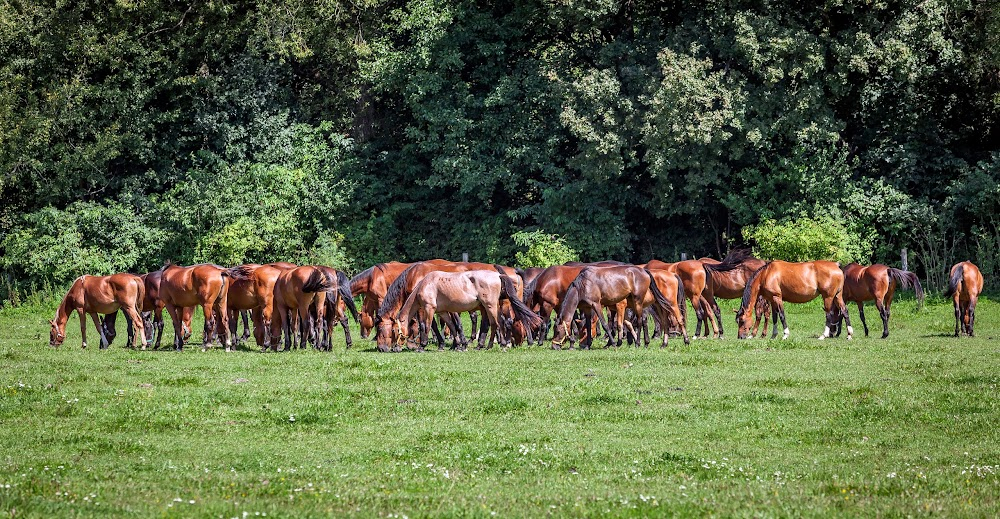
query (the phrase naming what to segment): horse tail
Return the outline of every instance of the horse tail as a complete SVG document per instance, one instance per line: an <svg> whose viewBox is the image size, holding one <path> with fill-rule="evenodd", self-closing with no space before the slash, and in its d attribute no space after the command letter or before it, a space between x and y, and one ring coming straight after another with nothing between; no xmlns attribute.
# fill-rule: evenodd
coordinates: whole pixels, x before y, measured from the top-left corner
<svg viewBox="0 0 1000 519"><path fill-rule="evenodd" d="M227 269L223 269L223 275L238 280L245 280L249 278L252 273L256 270L257 266L255 265L241 265L239 266Z"/></svg>
<svg viewBox="0 0 1000 519"><path fill-rule="evenodd" d="M364 290L363 286L370 284L373 272L376 266L372 266L350 279L348 282L352 295L360 294Z"/></svg>
<svg viewBox="0 0 1000 519"><path fill-rule="evenodd" d="M541 278L541 274L537 275L533 279L524 286L524 302L530 306L532 305L534 294L539 278Z"/></svg>
<svg viewBox="0 0 1000 519"><path fill-rule="evenodd" d="M924 293L918 277L915 273L890 267L888 270L890 277L898 283L903 289L913 289L918 301L918 308L922 307L924 302Z"/></svg>
<svg viewBox="0 0 1000 519"><path fill-rule="evenodd" d="M302 292L307 293L324 292L333 287L334 280L327 275L322 269L314 268L302 287Z"/></svg>
<svg viewBox="0 0 1000 519"><path fill-rule="evenodd" d="M686 325L686 320L687 318L686 311L685 295L682 278L677 274L674 275L677 283L676 300L677 304L681 311L682 317L685 321L680 325Z"/></svg>
<svg viewBox="0 0 1000 519"><path fill-rule="evenodd" d="M387 315L398 305L402 303L402 294L407 281L408 274L418 263L408 267L397 277L389 287L382 303L375 314L375 321L378 322L382 316Z"/></svg>
<svg viewBox="0 0 1000 519"><path fill-rule="evenodd" d="M650 283L650 287L657 305L661 307L665 311L669 308L670 302L664 295L657 285L655 279L652 274L648 269L643 269L649 278Z"/></svg>
<svg viewBox="0 0 1000 519"><path fill-rule="evenodd" d="M724 272L733 270L739 267L745 261L750 258L750 253L748 249L734 249L719 263L705 263L704 266L707 276L711 277L711 272Z"/></svg>
<svg viewBox="0 0 1000 519"><path fill-rule="evenodd" d="M952 297L961 286L964 278L964 264L959 264L950 278L948 288L944 294L944 297L948 298Z"/></svg>
<svg viewBox="0 0 1000 519"><path fill-rule="evenodd" d="M516 288L512 280L506 275L502 273L502 269L497 265L495 266L500 273L501 288L500 296L509 300L513 309L515 316L528 330L532 330L541 325L542 319L527 306L517 295Z"/></svg>
<svg viewBox="0 0 1000 519"><path fill-rule="evenodd" d="M354 318L355 322L359 321L358 313L354 299L351 280L347 277L346 273L340 270L336 270L336 273L338 281L338 292L343 299L347 308Z"/></svg>

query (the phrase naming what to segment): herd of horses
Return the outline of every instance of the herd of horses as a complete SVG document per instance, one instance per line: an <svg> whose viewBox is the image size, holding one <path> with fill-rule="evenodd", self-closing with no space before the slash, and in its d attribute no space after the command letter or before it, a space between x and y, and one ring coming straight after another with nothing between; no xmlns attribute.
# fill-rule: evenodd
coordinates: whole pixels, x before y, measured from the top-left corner
<svg viewBox="0 0 1000 519"><path fill-rule="evenodd" d="M879 264L868 266L821 261L802 262L766 261L752 257L746 250L735 250L722 260L705 258L668 263L654 259L642 265L609 261L520 269L496 264L434 260L411 263L391 262L377 264L350 279L345 272L322 265L300 266L284 262L242 265L230 268L209 264L182 266L167 263L162 269L141 275L82 276L74 281L50 323L50 346L63 344L68 320L75 311L80 319L82 345L86 349L86 315L90 316L98 332L102 350L114 341L117 312L125 314L130 347L160 348L164 327L163 310L167 311L173 325L173 347L180 352L190 335L192 314L199 305L204 313L203 351L219 342L229 351L252 334L261 351L312 347L330 351L334 329L340 323L349 350L353 344L348 315L358 322L363 339L373 335L379 351L424 350L432 337L441 350L450 338L454 349L465 350L474 339L478 348L491 348L495 340L503 347L549 340L553 348L590 348L597 336L606 336L606 347L628 343L647 347L658 335L664 348L670 337L681 337L688 345L687 304L691 305L697 322L693 338L724 336L723 317L716 299L740 299L736 320L738 338L766 337L769 321L772 325L771 339L777 337L779 320L784 339L789 336L784 303L805 303L821 297L826 320L820 339L839 335L846 324L847 340L854 334L846 304L855 301L866 337L869 332L863 304L872 300L882 319L883 338L888 337L892 302L897 289L913 289L921 305L924 295L916 274ZM977 266L967 260L952 267L946 296L954 301L956 334L974 335L976 301L983 288L983 278ZM469 335L464 328L462 314L469 313ZM243 335L237 334L242 316ZM359 309L354 298L362 297Z"/></svg>

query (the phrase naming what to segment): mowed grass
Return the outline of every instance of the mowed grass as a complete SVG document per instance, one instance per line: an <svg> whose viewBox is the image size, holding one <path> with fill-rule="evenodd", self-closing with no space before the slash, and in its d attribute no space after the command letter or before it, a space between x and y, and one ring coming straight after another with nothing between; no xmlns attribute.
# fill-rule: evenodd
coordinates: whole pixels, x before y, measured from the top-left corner
<svg viewBox="0 0 1000 519"><path fill-rule="evenodd" d="M736 341L730 301L724 310L729 337L720 341L671 342L671 349L558 351L538 347L487 351L380 354L365 340L346 353L339 330L337 351L263 354L254 351L202 353L195 343L182 353L133 351L122 348L123 334L108 351L80 349L77 319L70 320L67 343L58 351L47 346L49 307L0 310L0 512L15 516L140 516L273 517L343 515L374 517L469 516L829 516L996 515L1000 496L999 305L989 299L979 302L977 338L953 339L952 307L940 301L915 314L912 299L896 302L889 340L881 340L877 311L869 309L872 338L816 340L824 319L818 304L788 306L791 339Z"/></svg>

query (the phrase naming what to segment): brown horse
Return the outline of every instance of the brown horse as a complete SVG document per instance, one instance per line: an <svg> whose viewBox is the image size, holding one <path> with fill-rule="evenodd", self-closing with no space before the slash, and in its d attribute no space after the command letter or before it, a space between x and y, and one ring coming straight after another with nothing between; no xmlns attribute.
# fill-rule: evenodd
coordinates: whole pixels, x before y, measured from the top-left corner
<svg viewBox="0 0 1000 519"><path fill-rule="evenodd" d="M301 266L280 272L274 286L274 313L279 317L272 322L272 333L276 336L278 331L284 334L285 351L291 350L295 345L293 335L295 328L294 324L296 317L298 322L298 347L303 348L307 342L312 342L315 347L320 348L322 340L320 323L324 322L326 305L326 293L336 290L337 280L319 266ZM310 312L310 306L315 304L317 309L315 320Z"/></svg>
<svg viewBox="0 0 1000 519"><path fill-rule="evenodd" d="M54 319L50 321L50 346L59 347L65 339L65 328L71 313L77 311L80 322L83 349L87 347L85 313L90 315L101 337L101 349L107 348L110 343L107 339L103 325L98 314L114 314L120 309L124 311L135 331L130 346L135 347L135 339L141 339L142 349L146 349L147 344L144 325L140 313L142 301L145 296L145 288L141 279L136 275L122 273L109 276L93 276L85 275L76 279L59 306Z"/></svg>
<svg viewBox="0 0 1000 519"><path fill-rule="evenodd" d="M530 282L525 285L524 294L524 299L527 305L543 319L539 329L535 332L536 344L541 345L547 336L551 323L552 312L559 312L561 304L570 285L584 268L588 266L600 267L609 266L623 266L620 262L609 261L588 264L577 262L571 262L564 265L555 265L547 268Z"/></svg>
<svg viewBox="0 0 1000 519"><path fill-rule="evenodd" d="M801 263L793 263L776 260L769 262L751 276L747 283L736 319L739 330L738 335L740 339L747 338L751 324L750 315L759 296L763 296L770 304L772 311L772 319L775 323L771 338L777 337L777 320L780 316L784 331L783 339L789 336L784 309L784 302L805 303L821 295L826 316L826 326L820 340L829 337L832 329L838 324L841 316L846 320L849 340L853 337L853 330L843 299L844 275L836 262L826 261L816 261Z"/></svg>
<svg viewBox="0 0 1000 519"><path fill-rule="evenodd" d="M163 313L165 305L159 296L162 271L159 270L140 275L145 287L145 295L141 309L145 328L150 331L147 338L156 350L160 348L164 326ZM191 334L191 324L194 307L186 307L181 310L182 320L182 339L187 340ZM115 326L113 317L109 316L111 329Z"/></svg>
<svg viewBox="0 0 1000 519"><path fill-rule="evenodd" d="M233 270L240 273L242 279L235 279L229 285L227 303L230 310L234 311L250 311L254 322L254 334L257 344L264 352L269 348L276 348L276 339L270 332L272 325L274 306L274 288L278 278L282 272L290 269L271 266L275 264L261 265L249 264L237 267ZM230 332L234 341L236 340L236 329L232 326Z"/></svg>
<svg viewBox="0 0 1000 519"><path fill-rule="evenodd" d="M975 312L978 298L984 286L983 276L977 266L970 261L966 261L954 265L950 272L949 285L944 297L953 299L956 324L954 337L960 337L960 331L973 338L974 333Z"/></svg>
<svg viewBox="0 0 1000 519"><path fill-rule="evenodd" d="M865 267L854 262L842 268L845 276L843 298L845 302L856 302L866 338L869 334L869 330L863 310L865 301L873 301L880 314L883 325L882 339L889 337L889 330L888 326L894 294L898 287L914 289L919 305L923 305L924 295L918 277L914 273L878 264Z"/></svg>
<svg viewBox="0 0 1000 519"><path fill-rule="evenodd" d="M667 263L654 259L643 265L638 266L653 270L664 270L669 273L676 273L682 280L686 296L690 301L696 315L697 321L694 337L699 338L704 323L706 337L708 333L709 325L713 328L713 336L719 337L719 328L711 309L703 295L707 284L707 268L715 267L720 269L719 265L710 265L698 260L686 260L674 263Z"/></svg>
<svg viewBox="0 0 1000 519"><path fill-rule="evenodd" d="M661 315L668 313L670 303L656 285L649 270L634 266L612 266L608 267L585 267L570 285L561 304L554 338L552 340L553 348L559 349L568 337L572 344L571 326L574 314L579 309L584 313L588 335L581 347L589 348L593 341L590 323L595 315L608 336L608 347L615 340L603 314L603 309L616 307L620 301L627 300L627 308L632 310L636 315L643 315L643 303L648 291L652 291ZM615 312L619 331L624 332L624 312ZM618 333L616 346L620 347L625 333Z"/></svg>
<svg viewBox="0 0 1000 519"><path fill-rule="evenodd" d="M503 348L511 345L509 328L500 323L500 299L510 300L516 319L528 328L536 326L540 320L521 300L512 279L498 267L497 271L473 270L454 272L435 271L427 273L415 287L396 316L397 333L403 336L407 335L409 322L414 319L419 320L419 350L427 346L428 334L434 315L438 313L459 313L482 309L487 321L496 334ZM489 339L489 347L493 347L493 335ZM481 337L480 348L484 344Z"/></svg>
<svg viewBox="0 0 1000 519"><path fill-rule="evenodd" d="M735 249L721 262L707 258L699 259L705 264L706 284L703 296L718 324L718 335L720 339L724 334L724 330L721 310L715 298L728 299L741 299L748 280L752 274L765 265L766 261L749 256L749 251L743 249Z"/></svg>
<svg viewBox="0 0 1000 519"><path fill-rule="evenodd" d="M675 295L672 299L668 297L667 306L657 305L654 290L648 290L643 302L643 309L651 308L663 333L663 341L661 347L666 347L670 329L675 328L679 330L683 337L685 344L689 344L690 340L686 327L686 311L685 294L682 279L676 274L672 274L663 270L650 270L655 285L663 295ZM650 341L645 317L641 314L637 314L642 321L642 327L645 344L648 348Z"/></svg>
<svg viewBox="0 0 1000 519"><path fill-rule="evenodd" d="M359 274L350 280L350 287L353 295L363 295L362 306L359 312L361 337L367 339L376 324L375 318L389 288L398 276L413 263L389 262L375 265Z"/></svg>
<svg viewBox="0 0 1000 519"><path fill-rule="evenodd" d="M351 281L343 271L324 266L319 266L324 272L326 276L336 280L336 287L332 287L326 298L326 307L323 313L325 319L320 322L324 336L321 342L321 349L332 350L332 330L337 323L341 324L345 334L346 349L350 349L353 343L347 314L344 310L348 310L357 323L359 316L351 290ZM312 311L317 311L314 304Z"/></svg>
<svg viewBox="0 0 1000 519"><path fill-rule="evenodd" d="M175 350L181 351L183 347L182 325L184 308L201 305L205 316L205 323L202 347L205 352L214 339L217 330L228 330L228 312L227 307L228 285L230 278L238 278L243 276L233 269L227 269L211 264L203 264L184 267L168 263L162 270L159 295L173 321ZM223 333L222 338L226 351L231 351L232 346L228 333Z"/></svg>

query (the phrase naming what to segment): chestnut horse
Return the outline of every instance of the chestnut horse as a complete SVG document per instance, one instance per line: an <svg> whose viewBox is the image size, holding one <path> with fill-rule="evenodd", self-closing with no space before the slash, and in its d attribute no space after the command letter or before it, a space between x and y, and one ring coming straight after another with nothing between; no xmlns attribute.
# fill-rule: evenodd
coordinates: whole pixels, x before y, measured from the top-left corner
<svg viewBox="0 0 1000 519"><path fill-rule="evenodd" d="M237 311L250 311L254 324L254 334L257 344L266 352L268 348L276 349L277 339L271 334L274 306L274 288L278 278L282 272L290 269L277 267L273 264L263 265L248 264L239 266L234 269L240 273L243 279L237 279L230 283L227 302L230 309ZM236 329L232 326L231 333L234 341L236 338Z"/></svg>
<svg viewBox="0 0 1000 519"><path fill-rule="evenodd" d="M784 302L805 303L821 295L826 316L826 326L820 340L829 337L832 329L837 326L842 315L846 321L849 341L853 335L853 330L843 299L844 275L837 262L827 261L818 261L795 263L776 260L767 263L750 277L747 283L736 319L739 330L737 335L741 339L747 338L751 324L751 313L759 296L763 296L770 303L774 324L772 338L776 337L778 330L776 324L779 316L784 329L783 338L787 338L789 334L784 311Z"/></svg>
<svg viewBox="0 0 1000 519"><path fill-rule="evenodd" d="M699 260L685 260L674 263L668 263L654 259L643 265L638 266L653 270L663 270L669 273L676 273L682 280L686 296L690 301L696 315L697 322L694 338L698 338L701 334L702 327L704 323L706 336L707 336L710 323L715 335L718 336L718 328L714 318L711 314L711 310L703 296L707 282L706 264Z"/></svg>
<svg viewBox="0 0 1000 519"><path fill-rule="evenodd" d="M960 331L967 334L970 338L974 336L975 312L978 298L984 286L983 276L977 266L970 261L966 261L954 265L950 271L949 286L944 296L953 300L956 324L954 337L960 337Z"/></svg>
<svg viewBox="0 0 1000 519"><path fill-rule="evenodd" d="M296 346L293 337L295 316L298 321L298 347L303 348L310 340L316 348L322 347L320 323L324 322L326 305L326 293L336 290L337 282L336 277L329 275L323 268L316 266L302 266L280 272L274 286L274 312L279 318L272 322L272 333L279 331L284 334L284 343L286 352ZM313 303L317 307L315 320L311 315L310 307Z"/></svg>
<svg viewBox="0 0 1000 519"><path fill-rule="evenodd" d="M652 275L654 285L665 295L676 295L672 298L668 298L666 307L656 305L656 299L654 290L648 290L643 302L643 309L652 308L660 328L663 332L663 341L660 347L666 347L668 343L669 330L676 328L681 332L685 345L689 344L690 340L686 327L686 309L685 294L682 279L676 274L672 274L663 270L648 270ZM636 314L642 321L641 325L644 337L644 343L648 347L650 340L646 320L642 314Z"/></svg>
<svg viewBox="0 0 1000 519"><path fill-rule="evenodd" d="M233 269L227 269L213 264L202 264L184 267L169 263L161 269L160 297L173 321L175 351L182 351L183 347L182 325L184 308L202 305L205 321L202 349L206 351L212 342L217 331L223 329L222 340L228 353L233 348L228 333L228 311L227 307L228 285L230 278L243 277Z"/></svg>
<svg viewBox="0 0 1000 519"><path fill-rule="evenodd" d="M486 321L496 333L503 348L511 346L510 330L500 322L500 300L505 299L510 301L516 319L528 328L536 327L540 318L521 301L512 279L498 266L497 271L473 270L454 272L435 271L427 273L414 288L395 317L397 332L402 336L407 335L409 321L417 319L419 323L419 351L427 346L428 331L436 313L459 313L482 309ZM490 335L488 347L492 347L494 335ZM483 348L483 340L481 336L479 346Z"/></svg>
<svg viewBox="0 0 1000 519"><path fill-rule="evenodd" d="M360 333L363 338L367 339L376 325L375 318L389 288L398 276L413 263L389 262L375 265L359 274L350 280L351 293L355 296L363 295L362 306L359 312Z"/></svg>
<svg viewBox="0 0 1000 519"><path fill-rule="evenodd" d="M888 326L893 298L897 287L901 287L905 289L913 288L919 305L923 305L924 295L918 277L914 273L878 264L865 267L854 262L842 268L845 276L843 298L845 302L856 302L866 338L869 334L869 330L863 310L865 301L873 301L880 314L883 325L882 339L889 337L889 330Z"/></svg>
<svg viewBox="0 0 1000 519"><path fill-rule="evenodd" d="M54 319L50 320L50 346L59 347L65 339L65 330L70 314L75 310L78 314L80 322L83 349L87 347L85 314L89 314L101 337L101 349L107 348L110 343L107 339L103 325L98 314L114 314L120 309L124 311L135 331L131 345L135 347L135 339L141 339L142 349L146 349L147 344L144 326L140 313L142 301L145 296L145 288L140 277L132 274L121 273L109 276L93 276L85 275L76 279L58 307Z"/></svg>
<svg viewBox="0 0 1000 519"><path fill-rule="evenodd" d="M561 304L555 334L552 340L553 348L558 349L567 338L572 342L571 324L577 308L582 310L586 319L587 338L581 343L581 347L589 348L594 340L590 324L595 315L608 336L608 347L615 340L602 312L604 307L616 307L621 300L627 300L626 307L638 315L643 315L643 303L649 290L653 291L655 303L662 315L669 311L669 302L657 286L650 271L636 266L610 266L608 267L585 267L570 285ZM624 336L624 312L616 312L619 333L616 346L620 347Z"/></svg>

